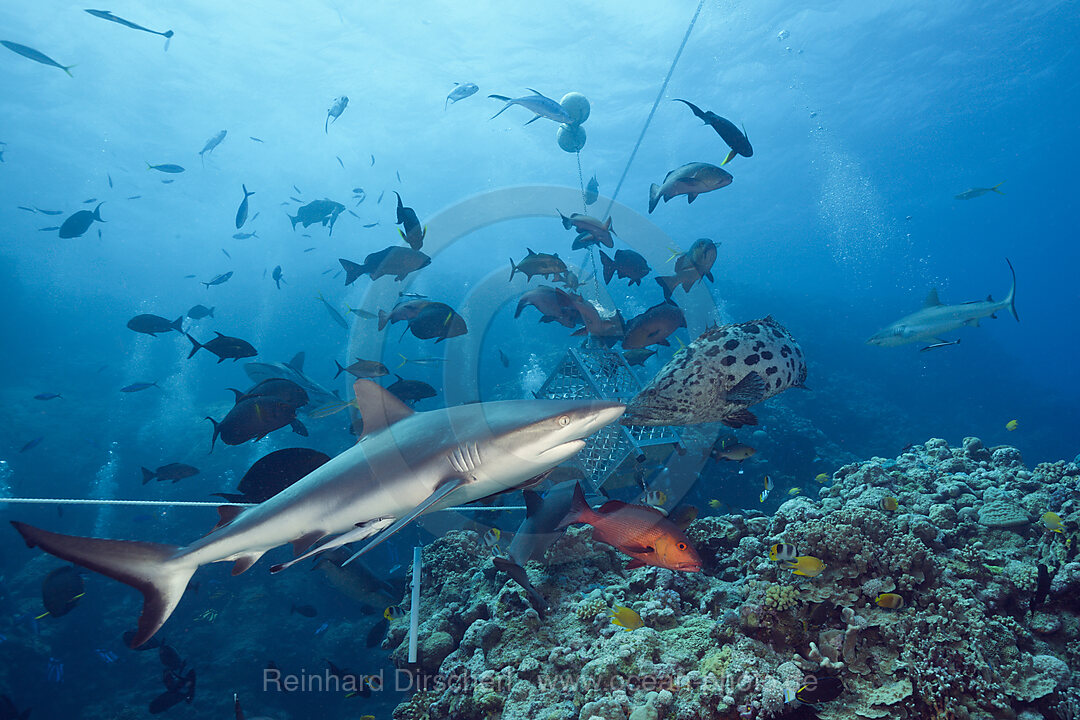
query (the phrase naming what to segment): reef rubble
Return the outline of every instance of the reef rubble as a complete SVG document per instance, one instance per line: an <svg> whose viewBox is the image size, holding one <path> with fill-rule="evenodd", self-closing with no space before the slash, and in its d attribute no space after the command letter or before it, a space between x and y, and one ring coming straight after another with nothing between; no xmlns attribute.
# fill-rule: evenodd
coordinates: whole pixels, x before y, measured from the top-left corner
<svg viewBox="0 0 1080 720"><path fill-rule="evenodd" d="M772 517L734 514L699 517L686 531L704 561L703 573L685 574L654 567L625 571L626 557L591 538L591 527L573 527L548 551L545 563L528 563L529 578L550 602L543 620L520 587L495 570L477 532L453 531L425 548L418 671L422 688L393 712L396 720L526 718L540 720L703 720L707 718L777 718L811 711L824 720L894 718L1066 720L1080 717L1080 568L1075 545L1080 502L1080 467L1071 462L1043 463L1028 470L1015 447L985 447L978 438L967 438L956 448L937 438L909 447L896 459L876 458L839 467L814 499L804 495L786 501ZM792 574L783 562L769 561L769 547L784 542L827 566L816 578ZM808 681L825 676L841 678L845 691L835 699L807 706L793 696ZM407 667L407 618L392 623L383 644L399 667ZM626 606L639 613L644 626L630 632L610 621L614 606ZM1061 515L1064 532L1052 531L1042 520L1048 510ZM882 594L900 595L903 605L894 610L874 602Z"/></svg>

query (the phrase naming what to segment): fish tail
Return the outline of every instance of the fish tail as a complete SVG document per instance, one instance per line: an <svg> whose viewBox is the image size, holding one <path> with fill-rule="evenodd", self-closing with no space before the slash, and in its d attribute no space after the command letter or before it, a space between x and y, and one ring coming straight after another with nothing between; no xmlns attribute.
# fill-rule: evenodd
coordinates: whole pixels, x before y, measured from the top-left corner
<svg viewBox="0 0 1080 720"><path fill-rule="evenodd" d="M655 278L656 282L660 285L664 292L665 300L670 300L675 287L679 284L678 277L676 276L659 276Z"/></svg>
<svg viewBox="0 0 1080 720"><path fill-rule="evenodd" d="M295 230L296 225L299 221L299 220L298 216L290 216L287 214L292 224L292 229Z"/></svg>
<svg viewBox="0 0 1080 720"><path fill-rule="evenodd" d="M178 332L183 332L182 323L184 316L182 315L175 320L170 326L174 330Z"/></svg>
<svg viewBox="0 0 1080 720"><path fill-rule="evenodd" d="M171 30L169 30L165 32L164 31L163 36L167 39L171 38L174 36L174 32Z"/></svg>
<svg viewBox="0 0 1080 720"><path fill-rule="evenodd" d="M1012 284L1009 292L1005 300L1008 305L1008 309L1016 321L1019 322L1019 318L1015 306L1015 298L1016 282L1015 271L1010 261L1006 258L1008 264L1012 275Z"/></svg>
<svg viewBox="0 0 1080 720"><path fill-rule="evenodd" d="M203 347L200 343L193 338L189 333L185 333L186 337L189 339L193 346L187 358L190 359L194 356L197 351Z"/></svg>
<svg viewBox="0 0 1080 720"><path fill-rule="evenodd" d="M30 547L39 547L46 552L59 558L107 576L138 589L145 597L136 632L130 643L133 648L140 646L153 636L169 617L180 600L192 575L198 566L182 557L177 557L178 546L154 543L93 538L64 535L46 531L14 520L12 524Z"/></svg>
<svg viewBox="0 0 1080 720"><path fill-rule="evenodd" d="M614 261L610 257L606 255L603 250L599 250L602 265L605 284L609 284L614 274L616 269Z"/></svg>
<svg viewBox="0 0 1080 720"><path fill-rule="evenodd" d="M70 71L71 68L75 67L74 63L73 65L65 66L60 66L63 71L70 77L74 77Z"/></svg>
<svg viewBox="0 0 1080 720"><path fill-rule="evenodd" d="M993 192L1004 195L1004 193L998 189L1002 183L1006 181L1003 181L995 185L990 188Z"/></svg>
<svg viewBox="0 0 1080 720"><path fill-rule="evenodd" d="M592 524L596 518L596 514L589 505L579 482L576 483L570 508L558 528L563 528L574 523L581 523Z"/></svg>
<svg viewBox="0 0 1080 720"><path fill-rule="evenodd" d="M390 314L382 310L379 310L378 317L378 330L381 331L385 328L390 318Z"/></svg>
<svg viewBox="0 0 1080 720"><path fill-rule="evenodd" d="M93 213L93 217L96 221L101 222L105 222L100 215L100 208L103 204L103 202L98 204Z"/></svg>
<svg viewBox="0 0 1080 720"><path fill-rule="evenodd" d="M346 370L343 366L334 359L334 362L337 368L337 371L334 377L335 380L339 375Z"/></svg>
<svg viewBox="0 0 1080 720"><path fill-rule="evenodd" d="M510 280L511 282L518 269L517 265L514 262L512 258L510 258L510 262L512 270L510 276Z"/></svg>
<svg viewBox="0 0 1080 720"><path fill-rule="evenodd" d="M723 166L730 162L737 154L735 150L730 150L724 161L720 163L720 166Z"/></svg>
<svg viewBox="0 0 1080 720"><path fill-rule="evenodd" d="M654 183L650 185L649 198L649 213L651 214L656 207L660 199L660 187Z"/></svg>
<svg viewBox="0 0 1080 720"><path fill-rule="evenodd" d="M155 473L147 468L145 467L141 467L142 475L142 484L145 485L151 480L155 478Z"/></svg>
<svg viewBox="0 0 1080 720"><path fill-rule="evenodd" d="M213 426L214 431L213 434L211 447L210 454L212 454L213 450L216 440L220 434L220 425L217 421L210 417L206 417L205 419L210 420Z"/></svg>

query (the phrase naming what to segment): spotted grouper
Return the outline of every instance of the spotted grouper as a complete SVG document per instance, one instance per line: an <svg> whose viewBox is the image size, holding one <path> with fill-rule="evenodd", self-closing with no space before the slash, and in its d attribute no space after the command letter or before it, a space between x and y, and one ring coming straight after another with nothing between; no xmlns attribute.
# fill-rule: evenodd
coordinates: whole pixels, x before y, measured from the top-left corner
<svg viewBox="0 0 1080 720"><path fill-rule="evenodd" d="M715 327L707 330L681 353L675 355L645 388L630 403L621 423L627 425L686 425L720 421L733 428L757 424L757 419L747 408L778 394L789 387L804 387L807 370L802 350L788 331L770 316L760 320Z"/></svg>

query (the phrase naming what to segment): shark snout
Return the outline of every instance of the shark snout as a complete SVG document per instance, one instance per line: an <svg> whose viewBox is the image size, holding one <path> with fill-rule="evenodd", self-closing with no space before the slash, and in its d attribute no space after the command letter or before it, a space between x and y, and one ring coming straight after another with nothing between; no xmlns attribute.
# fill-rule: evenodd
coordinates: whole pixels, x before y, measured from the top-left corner
<svg viewBox="0 0 1080 720"><path fill-rule="evenodd" d="M586 418L586 423L582 426L583 433L579 437L586 437L594 433L600 429L610 424L623 415L626 410L625 404L614 402L597 402L589 409L590 417Z"/></svg>

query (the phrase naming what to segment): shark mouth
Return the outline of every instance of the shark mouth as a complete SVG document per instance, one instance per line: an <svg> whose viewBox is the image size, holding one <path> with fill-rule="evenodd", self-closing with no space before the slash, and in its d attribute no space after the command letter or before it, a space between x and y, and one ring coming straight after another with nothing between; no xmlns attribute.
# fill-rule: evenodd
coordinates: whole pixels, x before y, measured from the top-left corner
<svg viewBox="0 0 1080 720"><path fill-rule="evenodd" d="M571 457L584 448L586 444L584 440L578 439L557 445L546 450L541 451L537 456L541 461L558 456L564 459Z"/></svg>

